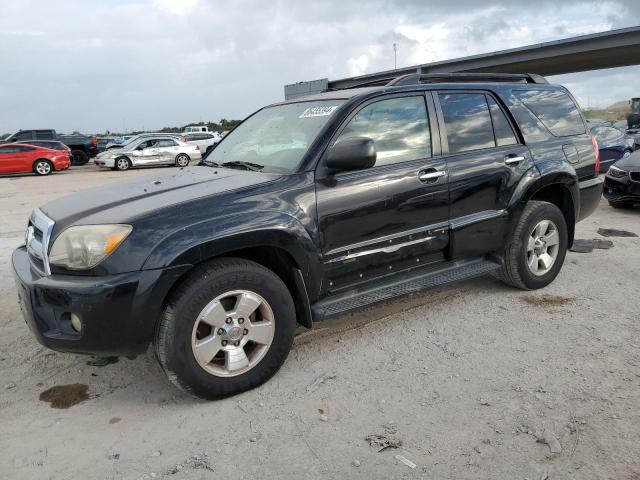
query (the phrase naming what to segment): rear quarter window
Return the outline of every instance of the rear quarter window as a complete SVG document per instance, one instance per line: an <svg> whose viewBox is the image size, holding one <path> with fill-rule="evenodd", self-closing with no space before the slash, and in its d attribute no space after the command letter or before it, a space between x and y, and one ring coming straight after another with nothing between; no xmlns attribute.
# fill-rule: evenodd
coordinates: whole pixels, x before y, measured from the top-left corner
<svg viewBox="0 0 640 480"><path fill-rule="evenodd" d="M542 123L554 136L562 137L583 134L586 132L583 120L578 108L570 96L565 92L561 90L541 90L530 89L526 90L517 90L512 92Z"/></svg>

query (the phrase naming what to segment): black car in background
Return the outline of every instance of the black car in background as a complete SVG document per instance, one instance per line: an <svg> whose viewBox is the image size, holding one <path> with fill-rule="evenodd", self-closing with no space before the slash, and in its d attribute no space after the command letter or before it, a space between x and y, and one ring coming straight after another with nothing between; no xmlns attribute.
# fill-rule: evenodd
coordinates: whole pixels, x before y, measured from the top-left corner
<svg viewBox="0 0 640 480"><path fill-rule="evenodd" d="M597 141L600 155L600 172L602 173L607 171L609 167L617 161L630 155L634 150L634 138L620 130L612 126L601 124L591 126L590 131Z"/></svg>
<svg viewBox="0 0 640 480"><path fill-rule="evenodd" d="M617 162L609 168L605 177L605 185L603 193L611 206L615 208L626 208L640 203L640 150Z"/></svg>

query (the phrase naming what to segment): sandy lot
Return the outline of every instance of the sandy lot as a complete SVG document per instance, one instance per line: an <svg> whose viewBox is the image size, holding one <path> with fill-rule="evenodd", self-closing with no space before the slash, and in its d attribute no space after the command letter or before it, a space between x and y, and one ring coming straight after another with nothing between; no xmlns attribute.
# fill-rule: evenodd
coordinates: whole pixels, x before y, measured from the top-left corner
<svg viewBox="0 0 640 480"><path fill-rule="evenodd" d="M354 315L316 324L312 331L301 330L287 362L277 376L260 388L224 401L204 402L180 393L167 382L151 354L102 367L88 366L87 357L49 352L33 339L19 313L10 268L10 253L21 241L29 212L41 203L71 192L133 176L154 175L153 171L99 172L92 167L80 167L46 178L19 176L0 180L0 478L22 479L255 478L392 478L459 479L463 478L520 479L640 479L640 238L613 238L614 248L585 254L569 253L561 274L551 286L536 292L517 291L486 277L442 288ZM578 225L576 238L593 239L599 226L640 232L640 210L612 210L604 200L597 213ZM55 409L39 399L40 393L56 385L77 384L87 385L89 399L67 409ZM402 445L378 452L364 438L377 434ZM395 458L400 454L417 466L413 469Z"/></svg>

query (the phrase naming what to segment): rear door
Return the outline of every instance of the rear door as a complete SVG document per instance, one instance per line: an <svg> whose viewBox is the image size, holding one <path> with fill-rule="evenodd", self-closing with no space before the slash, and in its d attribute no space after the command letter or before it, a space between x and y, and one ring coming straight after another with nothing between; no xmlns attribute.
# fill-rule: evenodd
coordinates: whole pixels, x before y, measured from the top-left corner
<svg viewBox="0 0 640 480"><path fill-rule="evenodd" d="M450 208L449 213L452 239L451 254L455 258L485 254L503 247L508 232L506 210L510 199L521 178L534 164L528 148L524 145L505 109L493 94L487 91L455 90L456 91L437 91L436 98L442 134L442 148L446 159L449 176Z"/></svg>
<svg viewBox="0 0 640 480"><path fill-rule="evenodd" d="M179 153L179 147L177 142L171 139L160 139L155 147L158 152L158 162L165 164L174 164L176 158Z"/></svg>
<svg viewBox="0 0 640 480"><path fill-rule="evenodd" d="M321 164L316 174L317 211L325 269L325 289L332 291L381 276L443 260L443 252L448 243L448 196L446 162L441 158L435 112L431 95L425 96L423 91L372 99L358 109L345 123L330 144L351 137L367 137L374 140L378 158L374 167L363 170L332 173L323 171Z"/></svg>

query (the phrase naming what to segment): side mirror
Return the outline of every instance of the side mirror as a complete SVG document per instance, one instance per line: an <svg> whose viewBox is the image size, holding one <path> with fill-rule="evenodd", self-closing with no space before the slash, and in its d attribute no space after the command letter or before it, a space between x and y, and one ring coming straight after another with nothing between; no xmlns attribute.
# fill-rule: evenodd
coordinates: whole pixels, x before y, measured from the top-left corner
<svg viewBox="0 0 640 480"><path fill-rule="evenodd" d="M377 155L374 142L371 138L363 137L350 137L339 141L330 148L327 157L326 163L328 168L339 170L359 170L374 167Z"/></svg>

